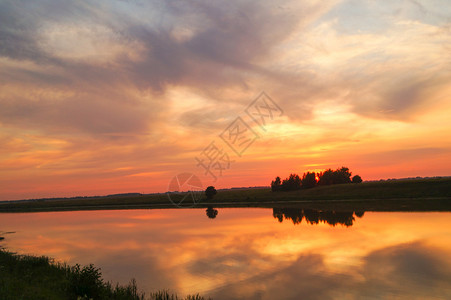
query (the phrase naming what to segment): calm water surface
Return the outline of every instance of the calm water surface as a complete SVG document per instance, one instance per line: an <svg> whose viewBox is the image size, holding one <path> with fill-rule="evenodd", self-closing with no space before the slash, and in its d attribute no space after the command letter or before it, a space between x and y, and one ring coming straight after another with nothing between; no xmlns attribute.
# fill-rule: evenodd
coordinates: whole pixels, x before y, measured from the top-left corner
<svg viewBox="0 0 451 300"><path fill-rule="evenodd" d="M10 250L25 254L46 255L71 264L94 264L102 269L105 279L126 284L131 278L136 278L139 287L146 292L167 288L180 294L197 293L217 299L321 299L395 298L400 299L451 299L451 213L366 213L360 218L354 215L320 215L310 212L303 215L298 211L242 208L238 209L219 209L215 219L207 218L205 209L129 210L0 214L0 232L12 231L1 244Z"/></svg>

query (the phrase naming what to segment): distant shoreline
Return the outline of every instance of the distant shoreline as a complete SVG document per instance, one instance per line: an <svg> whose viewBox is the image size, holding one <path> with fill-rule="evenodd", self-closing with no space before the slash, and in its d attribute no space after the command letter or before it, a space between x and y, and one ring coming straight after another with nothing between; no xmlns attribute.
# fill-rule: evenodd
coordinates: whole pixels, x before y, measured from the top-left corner
<svg viewBox="0 0 451 300"><path fill-rule="evenodd" d="M341 184L317 187L310 189L286 192L271 192L270 188L256 188L219 190L213 200L206 200L204 196L194 206L192 202L183 208L192 206L196 208L206 208L211 206L216 208L235 207L260 207L264 208L279 207L295 207L322 210L334 210L338 211L353 210L376 211L451 211L451 178L447 177L437 178L376 181L353 184ZM20 201L0 202L0 213L27 212L96 210L127 209L164 209L177 207L169 199L167 194L152 194L144 195L132 193L106 196L30 200ZM184 193L170 193L171 199L176 203L183 197Z"/></svg>

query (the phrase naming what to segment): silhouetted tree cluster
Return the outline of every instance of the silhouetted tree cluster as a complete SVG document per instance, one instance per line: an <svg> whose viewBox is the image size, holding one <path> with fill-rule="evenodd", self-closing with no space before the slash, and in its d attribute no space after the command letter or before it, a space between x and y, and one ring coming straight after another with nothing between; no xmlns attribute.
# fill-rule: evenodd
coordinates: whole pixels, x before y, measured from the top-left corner
<svg viewBox="0 0 451 300"><path fill-rule="evenodd" d="M278 175L271 183L271 191L287 191L312 188L316 186L350 183L358 183L362 182L362 178L358 175L356 175L350 179L352 174L347 167L343 167L335 170L329 169L319 173L311 172L307 172L303 174L302 179L296 174L290 174L290 176L282 181Z"/></svg>
<svg viewBox="0 0 451 300"><path fill-rule="evenodd" d="M276 177L276 178L271 184L272 191L285 191L296 190L301 188L301 178L296 174L290 174L290 176L282 181L282 183L280 177Z"/></svg>
<svg viewBox="0 0 451 300"><path fill-rule="evenodd" d="M306 172L308 173L304 173L302 179L302 187L305 188L312 188L316 186L317 184L316 173L314 172Z"/></svg>
<svg viewBox="0 0 451 300"><path fill-rule="evenodd" d="M352 226L355 220L354 215L360 218L363 216L364 212L355 212L320 211L311 209L291 208L273 208L273 217L279 220L279 222L283 222L284 219L291 220L295 225L300 224L303 220L310 224L319 224L320 222L328 224L332 226L339 224L347 227Z"/></svg>
<svg viewBox="0 0 451 300"><path fill-rule="evenodd" d="M318 185L327 185L338 184L351 183L351 176L352 174L347 167L343 167L334 171L335 170L329 169L325 170L325 171L318 174Z"/></svg>
<svg viewBox="0 0 451 300"><path fill-rule="evenodd" d="M281 178L278 176L277 176L274 181L271 182L271 190L273 191L277 191L281 190Z"/></svg>

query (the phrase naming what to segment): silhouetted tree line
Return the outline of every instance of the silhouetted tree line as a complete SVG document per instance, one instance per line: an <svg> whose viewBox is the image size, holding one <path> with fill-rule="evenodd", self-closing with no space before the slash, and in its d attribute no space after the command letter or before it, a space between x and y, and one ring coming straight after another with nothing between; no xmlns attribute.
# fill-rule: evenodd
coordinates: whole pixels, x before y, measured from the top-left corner
<svg viewBox="0 0 451 300"><path fill-rule="evenodd" d="M290 176L282 181L278 175L271 183L271 191L291 191L293 190L313 188L313 187L318 186L337 184L351 183L361 183L362 179L359 175L355 175L355 176L351 178L352 174L347 167L343 167L335 170L330 169L330 168L322 172L317 173L313 172L307 172L303 174L302 178L297 174L290 174Z"/></svg>
<svg viewBox="0 0 451 300"><path fill-rule="evenodd" d="M352 226L355 220L354 215L360 218L363 217L364 213L363 211L355 212L347 212L325 211L320 211L311 209L289 208L273 208L273 217L279 220L279 222L283 222L284 219L291 220L295 225L301 223L303 219L304 221L310 224L319 224L320 222L328 224L332 226L339 224L347 227Z"/></svg>

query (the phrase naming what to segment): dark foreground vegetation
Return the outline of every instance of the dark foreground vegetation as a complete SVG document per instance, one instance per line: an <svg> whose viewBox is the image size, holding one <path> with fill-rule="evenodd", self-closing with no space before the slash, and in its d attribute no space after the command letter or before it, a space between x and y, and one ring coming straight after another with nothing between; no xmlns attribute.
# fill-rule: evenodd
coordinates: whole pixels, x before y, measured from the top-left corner
<svg viewBox="0 0 451 300"><path fill-rule="evenodd" d="M312 188L281 192L272 192L270 188L218 190L216 195L208 200L203 192L202 197L194 207L207 208L211 206L216 208L227 207L286 207L293 206L309 209L341 211L451 211L451 177L435 178L375 181L371 182L326 185L322 185ZM144 195L139 194L127 196L119 195L113 197L100 197L64 199L5 202L0 203L0 212L23 212L56 211L121 209L132 209L175 208L166 194L160 194ZM182 193L170 193L174 203L186 196ZM193 203L186 203L189 208Z"/></svg>
<svg viewBox="0 0 451 300"><path fill-rule="evenodd" d="M198 295L181 298L167 291L159 291L146 297L145 294L139 292L134 279L126 286L117 285L113 286L110 282L104 282L100 270L92 265L81 267L80 265L70 266L63 264L56 263L51 259L45 256L39 257L24 255L18 255L0 248L0 299L5 300L28 299L41 299L45 300L58 299L128 299L132 300L139 299L166 300L202 300L206 299Z"/></svg>

